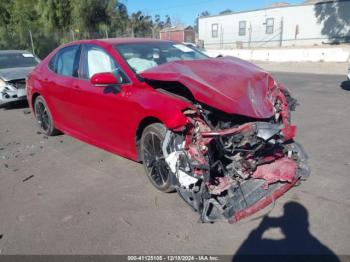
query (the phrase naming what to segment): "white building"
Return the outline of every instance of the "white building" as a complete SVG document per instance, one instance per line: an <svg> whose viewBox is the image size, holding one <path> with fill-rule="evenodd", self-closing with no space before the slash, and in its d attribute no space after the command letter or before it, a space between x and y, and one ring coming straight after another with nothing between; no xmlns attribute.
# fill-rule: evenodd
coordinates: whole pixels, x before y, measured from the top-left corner
<svg viewBox="0 0 350 262"><path fill-rule="evenodd" d="M241 12L199 18L199 32L198 39L204 42L204 47L208 49L228 49L237 48L260 47L297 46L310 46L333 43L350 42L350 0L339 0L337 1L329 1L313 4L291 5L280 6L263 9Z"/></svg>

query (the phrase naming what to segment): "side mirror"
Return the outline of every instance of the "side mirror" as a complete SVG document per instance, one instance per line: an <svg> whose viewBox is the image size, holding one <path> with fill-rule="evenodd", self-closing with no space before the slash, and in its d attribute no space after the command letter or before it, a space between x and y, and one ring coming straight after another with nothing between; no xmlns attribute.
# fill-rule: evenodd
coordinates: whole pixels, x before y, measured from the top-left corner
<svg viewBox="0 0 350 262"><path fill-rule="evenodd" d="M93 85L98 86L109 86L121 84L118 80L114 75L113 73L109 72L103 72L101 73L97 73L92 76L90 80Z"/></svg>

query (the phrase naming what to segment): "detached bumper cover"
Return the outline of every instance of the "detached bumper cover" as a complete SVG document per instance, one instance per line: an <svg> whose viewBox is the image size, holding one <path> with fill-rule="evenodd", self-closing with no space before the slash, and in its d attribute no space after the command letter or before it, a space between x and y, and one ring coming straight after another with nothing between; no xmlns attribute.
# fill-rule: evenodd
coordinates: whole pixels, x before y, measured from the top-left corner
<svg viewBox="0 0 350 262"><path fill-rule="evenodd" d="M265 196L257 202L253 204L247 208L236 212L231 218L228 222L232 224L233 223L235 223L240 220L252 215L260 210L264 208L280 197L297 183L298 179L296 178L290 183L279 183L273 191L273 192Z"/></svg>

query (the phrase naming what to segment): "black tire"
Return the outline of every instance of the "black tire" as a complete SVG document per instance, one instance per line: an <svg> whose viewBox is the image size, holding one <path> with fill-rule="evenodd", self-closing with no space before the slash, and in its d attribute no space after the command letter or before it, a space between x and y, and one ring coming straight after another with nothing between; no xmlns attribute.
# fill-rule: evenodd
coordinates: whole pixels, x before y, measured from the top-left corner
<svg viewBox="0 0 350 262"><path fill-rule="evenodd" d="M142 134L141 141L141 157L145 170L147 176L154 187L163 192L174 192L174 187L172 183L173 179L173 175L165 160L162 150L162 146L164 139L166 131L165 126L160 123L155 123L150 125L145 128Z"/></svg>
<svg viewBox="0 0 350 262"><path fill-rule="evenodd" d="M58 134L61 132L55 128L53 120L51 114L47 105L43 97L39 96L35 99L34 104L34 110L35 116L39 126L42 133L48 136L53 136Z"/></svg>

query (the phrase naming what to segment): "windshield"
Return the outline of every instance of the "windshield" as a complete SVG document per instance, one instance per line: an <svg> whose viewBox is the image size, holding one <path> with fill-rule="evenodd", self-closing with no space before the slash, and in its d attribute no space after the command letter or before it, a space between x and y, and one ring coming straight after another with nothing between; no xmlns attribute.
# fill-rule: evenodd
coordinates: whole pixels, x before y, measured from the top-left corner
<svg viewBox="0 0 350 262"><path fill-rule="evenodd" d="M209 57L204 54L186 46L186 45L169 42L148 42L146 43L137 43L119 44L115 46L117 50L128 64L137 74L143 71L157 66L168 62L180 60L192 60L205 59Z"/></svg>
<svg viewBox="0 0 350 262"><path fill-rule="evenodd" d="M21 67L32 67L37 66L38 62L34 56L32 54L28 53L2 53L4 54L0 54L0 69L14 68Z"/></svg>

